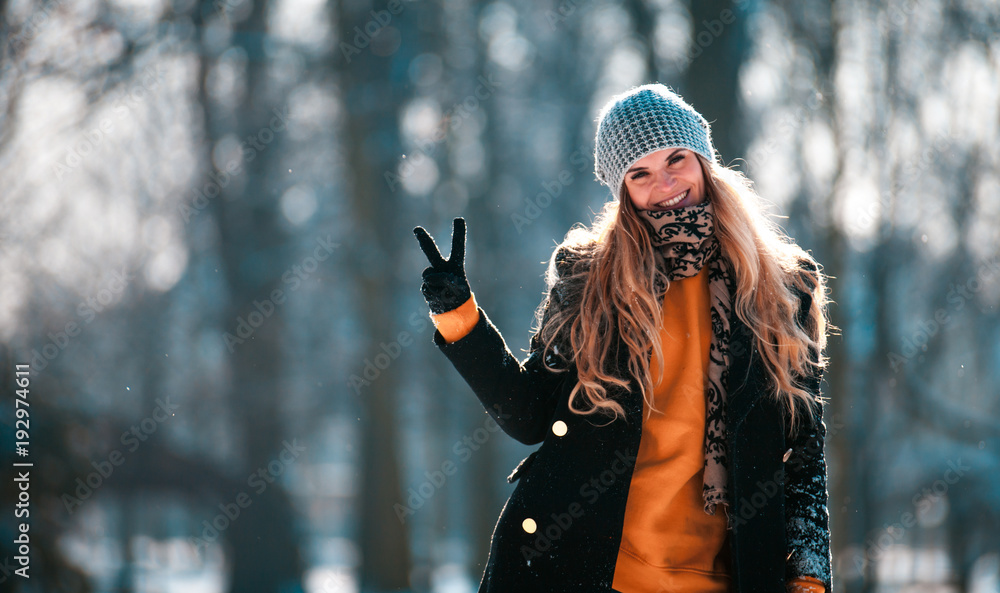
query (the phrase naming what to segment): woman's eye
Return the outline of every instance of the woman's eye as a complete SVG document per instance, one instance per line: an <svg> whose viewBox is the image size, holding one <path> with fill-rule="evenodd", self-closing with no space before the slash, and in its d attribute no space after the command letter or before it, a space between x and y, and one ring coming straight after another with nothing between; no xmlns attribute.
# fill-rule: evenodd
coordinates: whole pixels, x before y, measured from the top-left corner
<svg viewBox="0 0 1000 593"><path fill-rule="evenodd" d="M632 180L635 180L641 177L646 175L646 171L641 171L633 174L631 177Z"/></svg>
<svg viewBox="0 0 1000 593"><path fill-rule="evenodd" d="M679 162L684 159L684 155L679 155L670 159L669 163L672 164Z"/></svg>

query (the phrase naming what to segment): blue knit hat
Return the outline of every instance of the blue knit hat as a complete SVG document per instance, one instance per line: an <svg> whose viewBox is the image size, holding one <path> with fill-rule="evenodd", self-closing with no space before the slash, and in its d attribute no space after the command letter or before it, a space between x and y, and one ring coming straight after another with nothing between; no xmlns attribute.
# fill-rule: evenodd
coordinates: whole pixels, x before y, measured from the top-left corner
<svg viewBox="0 0 1000 593"><path fill-rule="evenodd" d="M599 113L595 145L595 173L598 180L611 189L616 199L620 197L625 174L634 163L648 155L667 148L687 148L703 156L711 162L715 160L715 151L712 143L710 126L704 117L678 95L662 84L655 83L635 87L610 99Z"/></svg>

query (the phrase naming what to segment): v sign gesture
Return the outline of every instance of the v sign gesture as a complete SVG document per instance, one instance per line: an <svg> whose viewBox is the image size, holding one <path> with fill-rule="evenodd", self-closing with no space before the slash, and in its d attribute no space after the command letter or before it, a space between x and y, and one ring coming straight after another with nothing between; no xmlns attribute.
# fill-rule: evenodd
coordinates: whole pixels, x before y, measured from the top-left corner
<svg viewBox="0 0 1000 593"><path fill-rule="evenodd" d="M421 248L432 265L423 270L421 290L433 314L437 315L457 308L471 298L471 291L464 269L466 225L463 217L454 218L454 225L451 252L447 261L443 258L435 242L423 227L418 226L413 229Z"/></svg>

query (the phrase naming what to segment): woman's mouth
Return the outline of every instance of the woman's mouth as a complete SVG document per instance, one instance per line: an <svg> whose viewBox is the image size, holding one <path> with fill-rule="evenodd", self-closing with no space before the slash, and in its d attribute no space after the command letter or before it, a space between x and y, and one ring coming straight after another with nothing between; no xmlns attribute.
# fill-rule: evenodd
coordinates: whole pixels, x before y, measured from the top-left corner
<svg viewBox="0 0 1000 593"><path fill-rule="evenodd" d="M669 208L676 205L682 201L688 194L690 190L687 190L673 198L660 203L656 204L657 207Z"/></svg>

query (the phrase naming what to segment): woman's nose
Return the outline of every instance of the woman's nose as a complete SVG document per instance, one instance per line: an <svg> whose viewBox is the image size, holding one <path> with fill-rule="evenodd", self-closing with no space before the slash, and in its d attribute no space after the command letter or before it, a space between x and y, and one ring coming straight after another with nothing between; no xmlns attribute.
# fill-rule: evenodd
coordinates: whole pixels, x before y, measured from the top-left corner
<svg viewBox="0 0 1000 593"><path fill-rule="evenodd" d="M664 187L672 187L676 181L673 175L668 171L664 170L660 170L656 173L658 184Z"/></svg>

